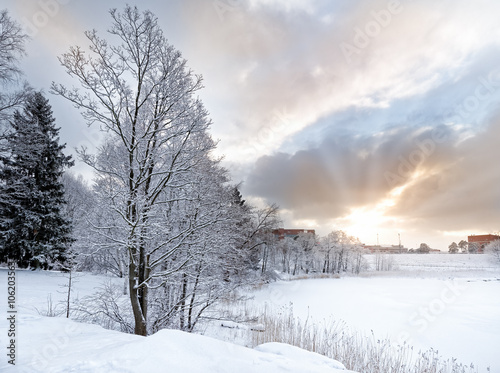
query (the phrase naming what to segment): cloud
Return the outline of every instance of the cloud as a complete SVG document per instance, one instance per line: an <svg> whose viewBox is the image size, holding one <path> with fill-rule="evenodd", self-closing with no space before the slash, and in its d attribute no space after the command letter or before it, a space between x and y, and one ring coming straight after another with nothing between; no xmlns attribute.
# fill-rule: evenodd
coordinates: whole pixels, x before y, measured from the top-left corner
<svg viewBox="0 0 500 373"><path fill-rule="evenodd" d="M275 155L260 157L247 180L246 190L250 193L275 201L284 208L293 210L297 216L305 218L321 217L329 219L347 214L350 209L376 203L385 197L396 187L405 185L416 172L429 172L439 167L439 163L453 159L453 142L457 142L458 132L445 126L440 127L439 139L446 139L447 143L436 146L432 139L437 137L435 129L406 126L395 126L378 133L362 136L353 131L342 134L332 134L321 143L318 147L299 151L293 154L279 153Z"/></svg>
<svg viewBox="0 0 500 373"><path fill-rule="evenodd" d="M496 113L500 95L497 62L500 57L498 19L499 3L493 0L411 1L362 0L353 2L320 0L297 1L271 0L176 0L169 3L146 0L139 8L152 10L158 17L168 39L183 52L194 72L204 74L206 88L200 94L212 116L214 138L220 138L219 153L226 155L226 162L237 175L236 180L247 179L244 188L247 194L277 202L286 210L286 218L310 224L347 224L366 215L374 221L378 215L385 226L409 231L455 231L473 229L497 229L492 222L498 219L498 172L487 167L498 154L493 138L498 135ZM50 81L67 79L55 59L72 44L86 45L81 30L94 27L104 31L110 24L108 7L123 7L119 0L104 3L93 0L89 2L65 2L33 39L26 65L27 76L34 85L47 87ZM71 149L83 140L93 143L99 140L85 126L78 114L52 97L55 114L62 127L61 135ZM22 18L30 19L42 9L39 1L28 5L8 0L8 6ZM437 129L443 129L445 137L426 158L418 162L418 155Z"/></svg>
<svg viewBox="0 0 500 373"><path fill-rule="evenodd" d="M258 5L251 6L244 2L221 2L187 2L186 15L193 49L192 58L203 60L208 85L218 85L209 92L226 101L224 113L213 112L216 132L222 139L221 147L232 161L245 162L276 151L286 140L325 117L353 107L362 108L390 107L394 101L424 95L445 82L459 78L469 67L474 55L497 42L499 35L495 15L500 7L494 1L485 1L479 6L463 1L455 2L447 1L437 6L431 1L413 2L402 2L397 6L388 5L399 2L375 1L359 1L347 6L337 2L308 2L304 8L283 5L279 2L260 1ZM342 46L350 45L357 50L348 56ZM221 12L214 9L214 3L227 4ZM222 90L233 93L223 98ZM461 34L463 29L472 30Z"/></svg>
<svg viewBox="0 0 500 373"><path fill-rule="evenodd" d="M418 233L421 237L436 235L440 232L453 231L485 232L498 230L497 223L500 219L500 169L494 166L495 159L500 158L500 115L483 130L473 136L463 137L467 130L459 126L436 125L432 127L395 126L371 136L359 136L354 132L328 137L317 147L290 154L279 153L271 156L263 156L257 162L249 177L244 189L246 193L278 203L289 215L290 221L313 219L319 227L352 224L358 219L363 219L367 230L382 223L386 229Z"/></svg>
<svg viewBox="0 0 500 373"><path fill-rule="evenodd" d="M424 229L457 230L463 230L494 231L499 229L498 224L500 220L500 169L494 166L495 161L500 155L500 115L489 124L486 129L462 142L456 147L455 151L448 154L449 159L442 161L434 171L421 176L418 180L401 194L396 204L387 214L402 216L411 224L417 224Z"/></svg>

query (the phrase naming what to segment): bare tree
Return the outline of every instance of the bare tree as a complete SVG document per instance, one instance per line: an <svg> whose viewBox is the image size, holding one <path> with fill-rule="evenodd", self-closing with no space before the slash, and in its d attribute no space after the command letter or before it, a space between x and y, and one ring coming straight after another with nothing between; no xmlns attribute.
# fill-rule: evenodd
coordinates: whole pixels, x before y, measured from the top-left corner
<svg viewBox="0 0 500 373"><path fill-rule="evenodd" d="M68 172L63 175L62 181L64 185L66 205L63 210L65 217L71 220L72 224L72 235L74 239L71 249L72 265L70 269L90 271L101 273L111 273L123 278L125 273L124 267L126 261L122 258L121 262L117 262L115 256L111 256L109 250L100 250L101 248L110 246L115 249L112 242L106 241L106 234L94 228L97 226L106 227L113 226L112 217L104 207L103 201L99 199L100 195L88 185L81 175L75 176Z"/></svg>
<svg viewBox="0 0 500 373"><path fill-rule="evenodd" d="M295 245L292 246L294 250L293 254L294 258L293 269L292 274L295 275L302 271L308 274L310 270L314 270L314 258L313 251L316 245L316 239L315 235L305 232L299 234L294 240Z"/></svg>
<svg viewBox="0 0 500 373"><path fill-rule="evenodd" d="M233 245L239 253L246 253L247 267L257 270L260 262L261 272L264 257L269 255L267 251L274 242L274 238L271 232L280 224L279 212L279 208L276 204L273 204L261 209L250 206L241 209L237 209L237 214L241 215L237 219L237 228L240 232Z"/></svg>
<svg viewBox="0 0 500 373"><path fill-rule="evenodd" d="M364 256L364 250L362 246L361 246L359 242L355 242L352 248L351 249L350 261L351 267L351 271L356 274L359 274L363 269L364 271L367 267L368 269L368 264Z"/></svg>
<svg viewBox="0 0 500 373"><path fill-rule="evenodd" d="M66 98L76 106L90 125L96 123L110 133L110 140L100 152L100 158L81 152L82 159L96 170L100 182L107 185L113 212L119 216L125 234L115 241L127 252L130 300L134 317L136 334L144 335L148 334L148 293L150 287L186 266L188 261L179 262L176 267L165 267L164 263L177 254L182 239L186 240L200 228L187 224L171 232L172 241L160 240L154 228L162 223L159 218L161 212L170 202L170 192L189 185L189 175L195 168L216 146L207 133L210 123L206 110L194 95L202 86L201 78L190 71L180 53L169 45L158 25L156 17L149 11L141 13L138 9L127 6L122 13L115 10L110 11L113 23L109 33L120 42L115 45L98 36L97 30L85 32L90 44L89 52L74 46L59 59L68 74L76 78L84 90L69 89L62 85L53 83L51 88L52 92Z"/></svg>
<svg viewBox="0 0 500 373"><path fill-rule="evenodd" d="M25 83L21 90L14 90L22 73L19 67L19 61L25 54L25 43L28 37L22 30L21 26L10 18L6 10L1 10L0 15L0 84L2 87L0 94L0 120L3 120L10 114L11 110L23 103L31 88Z"/></svg>
<svg viewBox="0 0 500 373"><path fill-rule="evenodd" d="M322 263L321 270L324 273L336 273L345 272L349 270L357 274L363 269L367 267L367 263L363 256L363 251L357 239L348 235L343 231L339 230L330 232L327 236L321 238L319 246L318 253Z"/></svg>
<svg viewBox="0 0 500 373"><path fill-rule="evenodd" d="M484 248L484 252L493 256L496 261L500 264L500 239L498 239L491 242Z"/></svg>
<svg viewBox="0 0 500 373"><path fill-rule="evenodd" d="M163 241L167 240L170 248L177 247L175 254L162 263L162 271L172 271L169 276L156 277L151 287L152 295L150 320L152 332L167 327L173 327L191 332L206 310L239 284L234 282L234 274L239 275L242 263L240 254L233 249L231 236L237 234L234 228L235 217L231 203L231 187L227 186L227 171L221 168L218 163L207 158L197 165L188 182L183 188L170 190L168 206L164 211L161 219L166 223L163 230L159 224L156 229L164 232Z"/></svg>
<svg viewBox="0 0 500 373"><path fill-rule="evenodd" d="M5 82L13 81L22 73L18 66L19 59L24 55L25 51L24 44L27 38L27 35L23 33L21 27L9 17L7 10L2 10L0 13L0 49L2 52L0 55L0 81Z"/></svg>

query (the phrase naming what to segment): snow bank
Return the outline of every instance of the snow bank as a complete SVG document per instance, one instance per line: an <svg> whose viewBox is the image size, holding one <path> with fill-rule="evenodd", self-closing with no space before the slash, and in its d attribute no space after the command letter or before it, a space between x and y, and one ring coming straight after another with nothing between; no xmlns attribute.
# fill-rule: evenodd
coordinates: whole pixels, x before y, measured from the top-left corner
<svg viewBox="0 0 500 373"><path fill-rule="evenodd" d="M18 328L19 332L16 370L3 359L0 365L0 372L74 372L85 373L170 372L211 373L236 372L240 373L271 372L347 373L343 365L326 357L283 344L275 343L267 344L251 349L199 335L172 330L163 330L149 337L143 337L106 330L98 326L78 323L64 318L50 318L26 314L19 314ZM7 330L2 326L0 334L5 335Z"/></svg>
<svg viewBox="0 0 500 373"><path fill-rule="evenodd" d="M80 323L65 318L40 316L37 311L46 312L48 296L59 311L64 310L66 295L67 273L16 270L17 285L16 366L9 365L6 353L0 357L0 372L60 373L75 372L81 373L184 372L194 373L229 372L296 372L347 373L342 364L319 355L281 344L267 345L252 349L204 336L166 329L146 338L104 329L100 326ZM103 282L111 281L120 286L124 280L78 273L74 278L72 293L76 299L92 294L102 286ZM7 271L0 268L0 285L5 296L0 296L0 314L3 321L0 325L0 339L5 350L7 346L7 298L6 294ZM246 326L242 324L224 322L226 327L251 329L262 328L261 325Z"/></svg>
<svg viewBox="0 0 500 373"><path fill-rule="evenodd" d="M303 372L330 371L327 369L333 369L333 371L340 370L345 372L345 366L337 361L318 354L306 351L297 347L281 343L266 343L254 348L258 351L264 352L273 355L277 355L286 359L291 358L303 366Z"/></svg>

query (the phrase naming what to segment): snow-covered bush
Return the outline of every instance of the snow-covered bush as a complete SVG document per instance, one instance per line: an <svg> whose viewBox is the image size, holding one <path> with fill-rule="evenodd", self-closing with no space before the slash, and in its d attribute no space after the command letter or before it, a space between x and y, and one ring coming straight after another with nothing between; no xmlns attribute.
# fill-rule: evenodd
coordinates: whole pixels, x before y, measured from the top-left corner
<svg viewBox="0 0 500 373"><path fill-rule="evenodd" d="M500 240L495 240L485 247L484 252L485 250L485 253L492 255L495 261L500 264Z"/></svg>
<svg viewBox="0 0 500 373"><path fill-rule="evenodd" d="M384 253L378 252L375 255L375 270L378 271L391 271L395 269L396 265L395 260L393 254L388 254Z"/></svg>
<svg viewBox="0 0 500 373"><path fill-rule="evenodd" d="M126 295L123 295L122 288L109 282L107 282L100 287L95 294L83 298L74 302L72 306L71 318L81 322L96 324L108 329L122 331L120 332L132 333L134 329L132 311Z"/></svg>

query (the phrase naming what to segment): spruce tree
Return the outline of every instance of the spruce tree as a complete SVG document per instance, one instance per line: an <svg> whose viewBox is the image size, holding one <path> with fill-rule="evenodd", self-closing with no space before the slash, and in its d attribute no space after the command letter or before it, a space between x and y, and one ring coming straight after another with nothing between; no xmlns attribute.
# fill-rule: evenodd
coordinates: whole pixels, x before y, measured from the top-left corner
<svg viewBox="0 0 500 373"><path fill-rule="evenodd" d="M66 251L72 240L70 236L71 230L71 223L61 215L64 202L64 189L61 179L65 168L73 165L72 157L63 155L64 145L60 145L58 135L60 128L56 128L51 107L47 99L39 91L28 96L23 112L16 111L10 124L11 130L6 136L5 146L7 151L0 156L1 163L0 174L0 260L4 262L8 259L15 260L20 268L51 268L55 262L63 263L66 259Z"/></svg>

